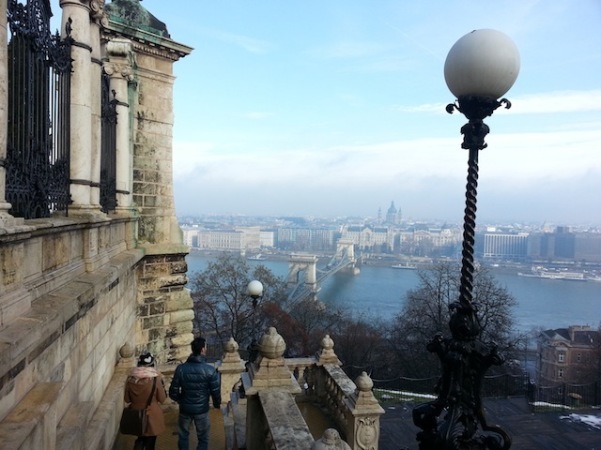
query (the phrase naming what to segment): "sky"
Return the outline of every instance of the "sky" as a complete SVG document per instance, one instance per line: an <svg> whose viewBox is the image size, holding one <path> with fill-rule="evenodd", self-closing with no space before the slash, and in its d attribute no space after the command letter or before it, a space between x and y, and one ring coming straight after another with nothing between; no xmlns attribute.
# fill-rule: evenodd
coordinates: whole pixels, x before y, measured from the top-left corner
<svg viewBox="0 0 601 450"><path fill-rule="evenodd" d="M175 63L173 154L176 211L179 216L209 214L284 215L328 217L357 216L376 217L380 207L384 214L393 200L405 219L463 221L468 151L462 150L460 129L467 120L460 114L448 115L444 107L455 100L445 84L443 69L447 53L457 40L474 29L492 28L507 34L519 49L521 65L517 81L505 96L513 103L510 110L498 110L485 121L491 130L486 140L489 147L480 153L477 222L514 222L601 225L601 0L372 0L257 0L144 0L142 5L166 24L173 40L194 48L191 54Z"/></svg>

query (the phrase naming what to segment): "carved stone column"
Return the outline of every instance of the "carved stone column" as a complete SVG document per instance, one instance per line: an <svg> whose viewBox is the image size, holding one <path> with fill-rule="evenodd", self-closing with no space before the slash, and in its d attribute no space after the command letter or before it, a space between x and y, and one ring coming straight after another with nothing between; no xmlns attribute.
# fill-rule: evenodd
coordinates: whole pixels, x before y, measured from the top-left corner
<svg viewBox="0 0 601 450"><path fill-rule="evenodd" d="M91 62L90 75L91 111L92 131L90 153L90 179L91 183L90 202L94 209L100 209L100 189L101 157L101 107L101 86L100 88L102 68L101 53L100 30L101 26L106 26L108 21L104 12L104 0L88 0L90 9L90 32Z"/></svg>
<svg viewBox="0 0 601 450"><path fill-rule="evenodd" d="M73 71L71 77L71 112L70 121L71 125L70 136L71 159L70 163L71 193L73 203L69 207L71 212L75 214L90 214L94 209L91 204L91 192L92 178L91 174L92 130L92 94L91 90L92 76L92 50L90 34L90 9L89 2L83 2L79 0L60 0L60 5L63 10L61 32L64 38L66 25L71 28L71 36L74 40L72 47Z"/></svg>
<svg viewBox="0 0 601 450"><path fill-rule="evenodd" d="M108 61L104 63L104 70L111 78L110 86L115 95L117 101L116 108L118 116L116 127L117 152L116 159L117 172L116 177L117 203L117 211L131 213L132 205L132 157L130 141L130 110L128 88L128 83L133 80L132 60L133 56L132 44L129 39L115 38L107 43L106 50Z"/></svg>

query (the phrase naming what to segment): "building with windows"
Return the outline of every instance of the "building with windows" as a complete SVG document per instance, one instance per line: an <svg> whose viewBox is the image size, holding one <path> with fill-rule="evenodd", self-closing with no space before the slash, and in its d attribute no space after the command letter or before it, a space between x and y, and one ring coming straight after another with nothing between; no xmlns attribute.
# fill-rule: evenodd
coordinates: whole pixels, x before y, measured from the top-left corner
<svg viewBox="0 0 601 450"><path fill-rule="evenodd" d="M343 227L342 232L342 239L348 239L355 245L358 250L363 251L382 253L392 252L394 247L394 240L395 234L394 230L390 227L381 226L377 227L368 225L362 226L353 225Z"/></svg>
<svg viewBox="0 0 601 450"><path fill-rule="evenodd" d="M542 332L539 337L538 346L538 377L540 385L559 383L586 383L595 381L599 378L600 350L601 341L599 331L594 330L589 326L571 326L567 328L551 329Z"/></svg>
<svg viewBox="0 0 601 450"><path fill-rule="evenodd" d="M494 232L486 232L478 234L476 238L476 253L485 258L512 260L522 260L526 258L528 246L528 233L506 233L492 231Z"/></svg>

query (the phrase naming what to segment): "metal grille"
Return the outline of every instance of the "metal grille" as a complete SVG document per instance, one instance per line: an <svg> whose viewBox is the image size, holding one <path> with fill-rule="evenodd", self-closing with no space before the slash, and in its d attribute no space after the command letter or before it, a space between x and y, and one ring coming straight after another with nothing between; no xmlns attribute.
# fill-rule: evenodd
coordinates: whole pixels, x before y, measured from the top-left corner
<svg viewBox="0 0 601 450"><path fill-rule="evenodd" d="M116 130L117 118L115 92L110 90L110 78L107 74L103 73L101 83L101 96L102 102L101 106L102 110L101 115L101 161L100 184L100 202L102 211L106 213L112 210L117 206L116 195Z"/></svg>
<svg viewBox="0 0 601 450"><path fill-rule="evenodd" d="M12 206L10 212L14 217L32 218L47 217L52 213L60 211L66 213L70 202L69 185L70 163L69 153L71 46L71 37L61 40L59 34L51 35L49 28L51 12L48 0L28 0L25 4L10 0L7 5L9 30L8 61L8 120L7 155L4 163L6 170L6 199ZM70 36L70 27L66 31Z"/></svg>

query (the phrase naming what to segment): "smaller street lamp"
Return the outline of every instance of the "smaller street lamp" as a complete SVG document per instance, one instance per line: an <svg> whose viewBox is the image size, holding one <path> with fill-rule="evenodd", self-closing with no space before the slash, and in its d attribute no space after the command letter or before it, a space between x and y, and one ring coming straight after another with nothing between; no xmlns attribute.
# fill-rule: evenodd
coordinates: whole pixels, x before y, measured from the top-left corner
<svg viewBox="0 0 601 450"><path fill-rule="evenodd" d="M259 298L263 297L263 284L257 280L253 280L248 283L247 289L247 293L252 299L253 312L252 313L252 338L251 342L249 346L249 362L253 362L258 355L258 345L256 333L256 309L258 302Z"/></svg>
<svg viewBox="0 0 601 450"><path fill-rule="evenodd" d="M458 300L450 305L450 338L443 338L442 334L437 334L427 345L428 350L440 358L442 369L442 375L437 387L437 399L417 406L413 411L413 421L421 430L417 436L420 450L489 450L508 450L512 444L508 434L500 427L487 424L481 402L481 388L484 375L490 366L504 363L494 343L484 343L479 339L481 328L477 315L477 306L472 302L477 184L478 178L478 152L487 147L484 139L490 130L483 120L501 106L510 107L511 103L502 97L511 87L517 78L520 62L518 50L513 42L504 34L496 30L485 29L472 31L458 40L450 50L444 65L444 74L447 85L458 100L446 107L447 112L460 111L469 121L462 127L463 141L461 147L469 151L463 236L461 276ZM442 421L437 417L446 410Z"/></svg>

